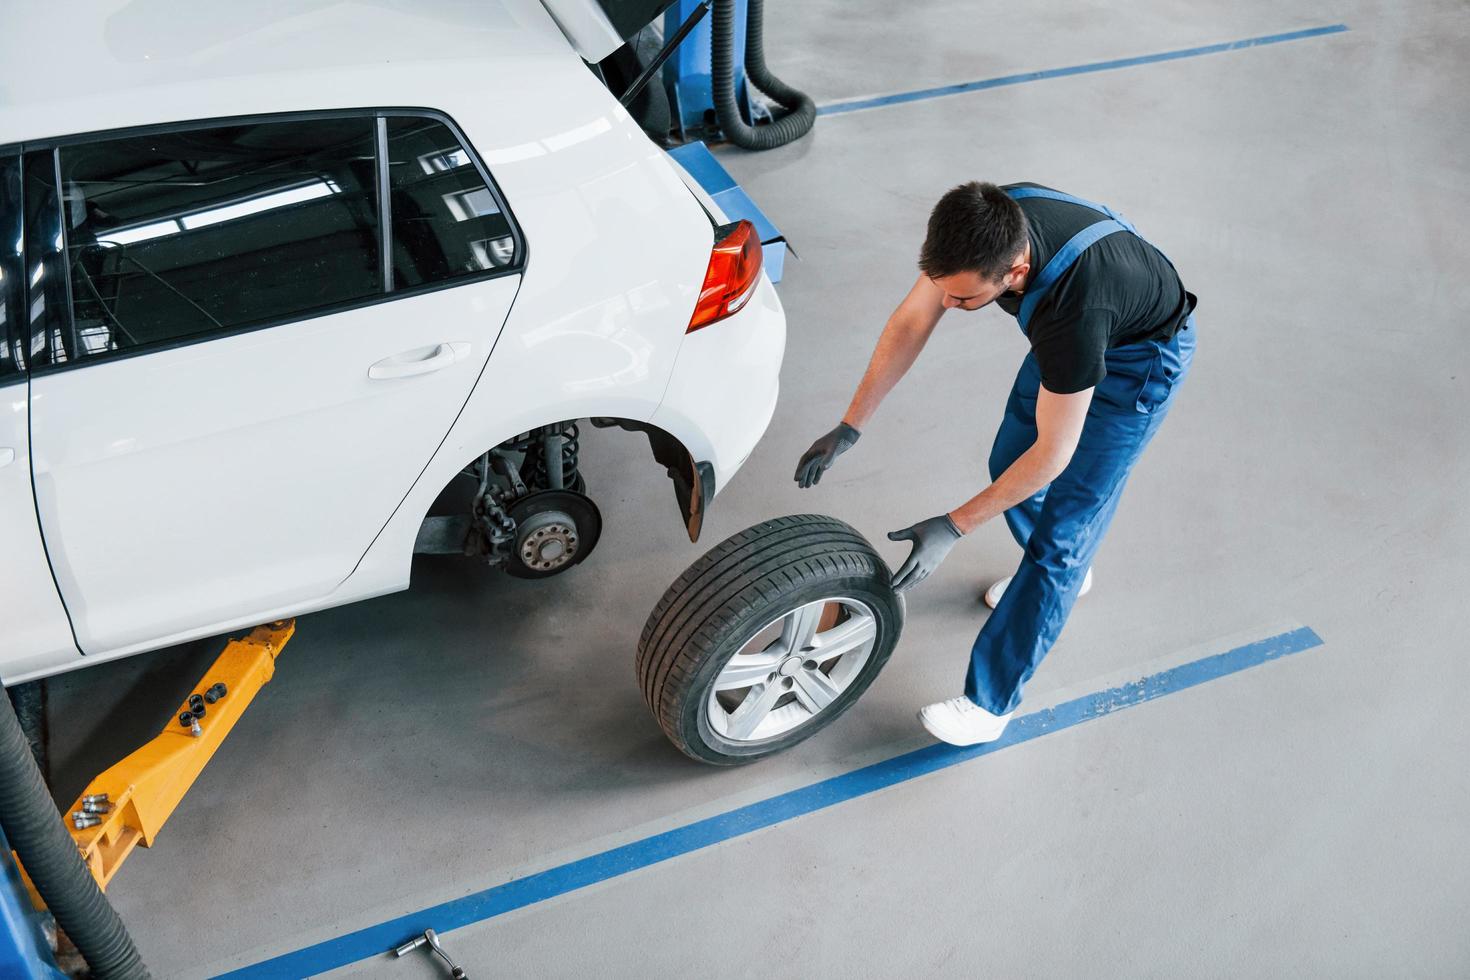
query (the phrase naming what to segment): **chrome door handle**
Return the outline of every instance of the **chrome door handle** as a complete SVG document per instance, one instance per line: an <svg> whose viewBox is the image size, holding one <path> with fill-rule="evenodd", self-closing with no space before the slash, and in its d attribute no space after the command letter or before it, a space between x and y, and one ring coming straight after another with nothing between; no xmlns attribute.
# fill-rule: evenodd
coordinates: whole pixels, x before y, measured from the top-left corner
<svg viewBox="0 0 1470 980"><path fill-rule="evenodd" d="M405 378L434 372L445 368L462 359L470 352L471 345L467 343L452 343L444 342L429 348L420 348L408 351L380 360L371 366L368 372L369 379L380 380Z"/></svg>

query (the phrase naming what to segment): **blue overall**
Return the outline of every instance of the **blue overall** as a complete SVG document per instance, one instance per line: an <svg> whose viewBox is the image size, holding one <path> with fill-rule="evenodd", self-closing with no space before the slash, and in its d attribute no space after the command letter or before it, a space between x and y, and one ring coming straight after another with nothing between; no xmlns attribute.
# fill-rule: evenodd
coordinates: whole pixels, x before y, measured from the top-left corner
<svg viewBox="0 0 1470 980"><path fill-rule="evenodd" d="M990 713L1003 714L1016 708L1024 685L1059 636L1115 510L1131 468L1161 424L1190 365L1195 345L1193 315L1169 341L1146 341L1110 349L1105 354L1106 376L1096 387L1076 449L1067 467L1051 484L1005 512L1006 521L1024 553L1016 574L973 644L965 694ZM1043 197L1084 205L1107 216L1074 236L1051 258L1024 293L1017 319L1024 334L1036 307L1059 278L1088 246L1107 235L1123 232L1137 234L1133 226L1105 207L1046 189L1025 186L1007 191L1012 198ZM997 479L1037 438L1035 411L1041 376L1034 354L1027 354L1017 375L989 460L990 477Z"/></svg>

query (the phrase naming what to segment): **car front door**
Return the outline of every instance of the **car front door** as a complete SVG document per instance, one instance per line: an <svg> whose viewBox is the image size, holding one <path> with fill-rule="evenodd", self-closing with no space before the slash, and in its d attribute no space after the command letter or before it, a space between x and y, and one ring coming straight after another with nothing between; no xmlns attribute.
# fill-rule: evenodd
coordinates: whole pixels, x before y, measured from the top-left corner
<svg viewBox="0 0 1470 980"><path fill-rule="evenodd" d="M29 155L52 166L28 168L28 198L60 201L53 274L61 286L33 342L46 366L34 366L30 397L34 484L41 526L59 587L84 654L122 653L249 622L326 597L347 577L442 441L475 384L514 299L523 248L492 186L448 120L426 115L339 114L257 120L68 142Z"/></svg>

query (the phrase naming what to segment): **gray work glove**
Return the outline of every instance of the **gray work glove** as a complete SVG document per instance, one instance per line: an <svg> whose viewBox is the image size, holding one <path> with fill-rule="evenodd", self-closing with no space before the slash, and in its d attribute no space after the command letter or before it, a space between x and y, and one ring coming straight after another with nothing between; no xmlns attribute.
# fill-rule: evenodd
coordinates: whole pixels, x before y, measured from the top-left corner
<svg viewBox="0 0 1470 980"><path fill-rule="evenodd" d="M818 439L800 459L794 478L801 488L808 488L819 482L822 475L835 461L837 457L854 445L860 436L860 432L843 421L835 428Z"/></svg>
<svg viewBox="0 0 1470 980"><path fill-rule="evenodd" d="M914 542L913 550L893 578L894 591L901 593L908 590L932 574L963 535L948 515L944 514L920 522L908 528L888 533L888 538L893 541L908 540Z"/></svg>

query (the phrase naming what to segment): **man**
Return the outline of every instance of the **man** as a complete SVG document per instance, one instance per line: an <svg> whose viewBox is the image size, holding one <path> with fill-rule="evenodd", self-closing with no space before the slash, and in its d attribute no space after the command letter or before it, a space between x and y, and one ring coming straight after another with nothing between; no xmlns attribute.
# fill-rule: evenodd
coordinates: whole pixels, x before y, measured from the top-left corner
<svg viewBox="0 0 1470 980"><path fill-rule="evenodd" d="M1020 700L1022 687L1059 636L1076 598L1091 589L1091 565L1131 469L1168 412L1194 353L1194 295L1185 290L1171 263L1119 216L1104 207L1038 185L971 182L946 192L932 211L919 261L921 275L887 323L843 421L802 455L795 479L808 488L853 444L888 392L911 367L945 310L977 310L993 302L1016 318L1031 347L1018 373L988 462L992 484L954 510L891 533L889 539L911 541L912 552L893 578L896 590L905 592L934 572L959 539L1002 512L1024 555L1016 573L987 589L984 600L994 610L974 641L964 695L924 707L918 717L931 734L954 745L969 745L999 739Z"/></svg>

